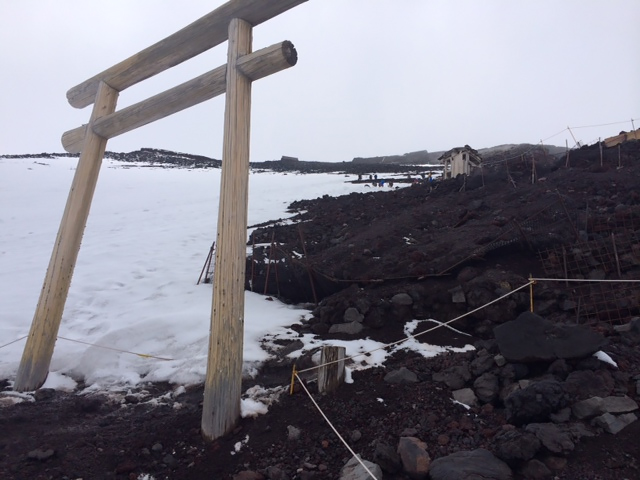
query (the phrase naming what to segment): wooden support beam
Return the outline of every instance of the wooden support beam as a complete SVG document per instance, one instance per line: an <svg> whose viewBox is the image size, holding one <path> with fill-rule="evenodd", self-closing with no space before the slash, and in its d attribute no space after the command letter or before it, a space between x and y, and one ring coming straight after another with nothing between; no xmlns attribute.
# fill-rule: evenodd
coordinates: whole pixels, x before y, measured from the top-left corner
<svg viewBox="0 0 640 480"><path fill-rule="evenodd" d="M114 113L97 119L92 126L93 132L107 140L137 128L161 119L222 94L226 92L226 64L200 76ZM251 80L257 80L295 65L297 61L297 53L291 41L284 41L239 58L237 67L241 73ZM64 132L61 143L68 153L78 153L82 151L86 125Z"/></svg>
<svg viewBox="0 0 640 480"><path fill-rule="evenodd" d="M243 354L245 276L250 132L251 81L237 69L238 58L251 52L252 30L250 23L240 19L233 19L229 25L229 41L226 83L227 87L225 113L220 200L218 218L209 350L201 426L202 433L205 439L212 440L224 435L233 429L240 417L240 408Z"/></svg>
<svg viewBox="0 0 640 480"><path fill-rule="evenodd" d="M231 0L177 32L72 88L67 93L68 103L77 108L83 108L93 103L99 82L103 81L119 92L125 89L202 53L229 39L227 27L232 18L241 18L254 27L308 0L270 0L266 1L246 0Z"/></svg>
<svg viewBox="0 0 640 480"><path fill-rule="evenodd" d="M46 380L64 308L97 180L107 141L88 130L71 187L34 317L13 388L17 391L31 391L40 387ZM98 88L89 126L100 117L114 112L119 93L102 81Z"/></svg>

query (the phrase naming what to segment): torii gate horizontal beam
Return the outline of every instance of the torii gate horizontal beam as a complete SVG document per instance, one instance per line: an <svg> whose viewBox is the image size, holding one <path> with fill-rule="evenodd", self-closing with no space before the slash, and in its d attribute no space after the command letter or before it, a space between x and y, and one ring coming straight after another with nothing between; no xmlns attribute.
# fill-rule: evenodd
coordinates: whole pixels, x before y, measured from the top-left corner
<svg viewBox="0 0 640 480"><path fill-rule="evenodd" d="M95 120L92 126L93 133L105 139L110 139L137 128L163 118L220 95L226 93L226 64L202 75L133 105ZM297 61L297 53L292 43L288 40L240 57L237 66L238 70L252 81L262 78L295 65ZM81 153L84 141L87 125L65 132L62 136L62 145L68 153Z"/></svg>
<svg viewBox="0 0 640 480"><path fill-rule="evenodd" d="M252 26L258 25L306 1L300 0L231 0L177 32L72 88L67 93L68 102L75 108L83 108L93 103L96 95L99 83L103 81L118 92L198 55L228 40L228 25L233 18L241 18Z"/></svg>

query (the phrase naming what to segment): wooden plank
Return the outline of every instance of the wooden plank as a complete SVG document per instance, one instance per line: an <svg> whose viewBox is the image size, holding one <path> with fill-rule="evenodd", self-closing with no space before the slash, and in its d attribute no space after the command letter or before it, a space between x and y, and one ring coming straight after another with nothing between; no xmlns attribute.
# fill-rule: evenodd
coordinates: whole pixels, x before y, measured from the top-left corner
<svg viewBox="0 0 640 480"><path fill-rule="evenodd" d="M218 218L209 350L201 426L203 436L210 441L227 434L234 428L240 417L240 408L243 354L244 312L244 292L245 278L250 131L251 80L236 69L239 57L251 53L252 29L248 22L234 18L229 25L229 40L226 101L219 211Z"/></svg>
<svg viewBox="0 0 640 480"><path fill-rule="evenodd" d="M79 159L42 289L14 386L16 391L31 391L40 387L46 380L64 308L97 180L107 141L88 129L83 152ZM101 116L112 113L116 107L118 92L102 81L99 86L89 125Z"/></svg>
<svg viewBox="0 0 640 480"><path fill-rule="evenodd" d="M109 139L161 119L222 94L226 92L226 64L191 80L128 107L96 120L93 124L93 132L104 138ZM288 41L284 41L241 57L238 61L238 67L242 74L254 81L295 65L297 61L297 53L292 43ZM65 132L62 137L62 145L68 153L81 153L86 126L82 126Z"/></svg>
<svg viewBox="0 0 640 480"><path fill-rule="evenodd" d="M242 18L252 26L256 26L308 0L231 0L177 32L87 80L70 89L67 93L68 103L77 108L83 108L91 104L94 100L99 81L104 81L116 90L121 91L125 89L187 60L228 40L227 28L232 18Z"/></svg>
<svg viewBox="0 0 640 480"><path fill-rule="evenodd" d="M346 351L345 347L327 346L322 347L320 364L321 366L318 371L318 389L319 393L330 392L334 391L344 382L345 376L345 364L344 362Z"/></svg>

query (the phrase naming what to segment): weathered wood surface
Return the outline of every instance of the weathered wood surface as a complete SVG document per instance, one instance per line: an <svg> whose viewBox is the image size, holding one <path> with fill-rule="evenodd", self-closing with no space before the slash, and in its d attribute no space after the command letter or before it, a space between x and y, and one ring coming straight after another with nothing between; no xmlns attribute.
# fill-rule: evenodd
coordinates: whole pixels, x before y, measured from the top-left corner
<svg viewBox="0 0 640 480"><path fill-rule="evenodd" d="M330 392L334 391L344 382L345 376L345 365L344 361L346 351L345 347L327 346L322 347L320 363L321 366L318 371L318 389L319 393Z"/></svg>
<svg viewBox="0 0 640 480"><path fill-rule="evenodd" d="M258 25L308 0L231 0L177 32L72 88L67 93L68 103L77 108L83 108L93 103L99 82L104 81L114 89L121 91L127 88L198 55L211 48L222 43L228 39L227 27L232 18L242 18L252 26Z"/></svg>
<svg viewBox="0 0 640 480"><path fill-rule="evenodd" d="M92 126L93 132L103 138L110 139L134 129L161 119L222 94L226 92L226 64L191 80L128 107L96 120ZM297 61L297 53L292 43L285 41L241 57L238 61L238 70L253 81L259 79L295 65ZM63 133L62 143L65 150L70 153L81 153L86 125Z"/></svg>
<svg viewBox="0 0 640 480"><path fill-rule="evenodd" d="M88 128L84 148L79 160L65 208L27 341L13 388L18 391L31 391L40 387L46 380L65 304L97 181L107 141L94 133ZM99 86L89 126L100 117L112 113L116 107L118 92L102 81Z"/></svg>
<svg viewBox="0 0 640 480"><path fill-rule="evenodd" d="M229 42L226 83L227 87L225 112L220 199L218 218L209 350L201 426L203 436L210 441L226 434L234 428L240 417L240 406L243 358L245 261L246 253L250 128L251 80L237 70L238 58L251 52L252 30L250 23L234 18L229 25Z"/></svg>

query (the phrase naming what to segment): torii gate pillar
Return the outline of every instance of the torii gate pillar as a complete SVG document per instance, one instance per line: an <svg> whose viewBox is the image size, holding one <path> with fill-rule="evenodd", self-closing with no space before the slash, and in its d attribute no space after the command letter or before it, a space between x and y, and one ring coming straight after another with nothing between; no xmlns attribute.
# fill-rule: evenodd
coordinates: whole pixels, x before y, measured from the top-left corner
<svg viewBox="0 0 640 480"><path fill-rule="evenodd" d="M220 199L218 219L211 319L208 360L201 427L203 436L210 440L220 437L234 428L240 416L241 383L242 383L246 249L250 131L251 80L242 74L237 67L238 58L251 53L252 27L245 21L237 18L230 21L226 81L227 86L225 111Z"/></svg>

